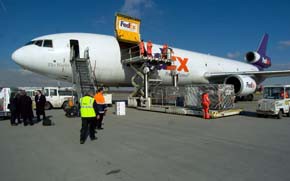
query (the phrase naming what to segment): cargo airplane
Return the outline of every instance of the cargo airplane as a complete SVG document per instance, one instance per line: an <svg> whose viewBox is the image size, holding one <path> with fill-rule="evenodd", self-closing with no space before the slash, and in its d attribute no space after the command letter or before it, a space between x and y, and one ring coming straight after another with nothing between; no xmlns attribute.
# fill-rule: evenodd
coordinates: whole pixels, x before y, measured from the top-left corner
<svg viewBox="0 0 290 181"><path fill-rule="evenodd" d="M108 86L132 86L131 82L131 78L134 74L133 70L122 62L122 49L120 43L116 38L112 36L84 33L62 33L38 37L32 40L22 47L16 50L12 55L12 59L23 68L58 80L72 81L72 70L70 62L70 50L72 46L77 47L80 57L88 47L90 54L90 62L98 84L102 84ZM242 62L233 60L176 48L172 48L174 52L173 60L175 60L173 65L164 66L159 69L159 74L163 84L172 84L172 78L169 70L176 70L178 74L178 85L213 83L219 83L234 84L236 96L247 96L251 99L258 85L267 78L272 77L290 76L290 70L272 71L264 71L271 66L271 59L266 55L266 51L268 39L268 34L265 34L263 37L257 50L246 53L245 58L246 62ZM155 56L161 53L162 45L153 44L152 52Z"/></svg>

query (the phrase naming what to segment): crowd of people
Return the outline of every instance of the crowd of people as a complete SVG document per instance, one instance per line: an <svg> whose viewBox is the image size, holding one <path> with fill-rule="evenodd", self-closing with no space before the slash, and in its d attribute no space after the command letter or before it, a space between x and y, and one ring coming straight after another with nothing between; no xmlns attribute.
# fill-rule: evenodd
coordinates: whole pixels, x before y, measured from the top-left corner
<svg viewBox="0 0 290 181"><path fill-rule="evenodd" d="M34 116L32 103L32 99L26 94L25 90L23 90L16 93L12 93L10 98L10 102L8 106L10 110L11 114L10 122L12 126L16 126L23 123L24 126L30 125L34 125ZM45 118L45 104L46 100L45 97L39 89L36 93L35 99L37 122L41 122L40 115L43 115L43 121Z"/></svg>
<svg viewBox="0 0 290 181"><path fill-rule="evenodd" d="M153 54L152 50L153 46L152 42L150 39L146 44L146 50L145 47L144 40L141 40L139 43L139 49L140 55L144 57L144 56L149 58L153 58ZM164 44L161 50L161 58L164 59L170 59L171 57L174 53L172 48L169 48L167 44Z"/></svg>
<svg viewBox="0 0 290 181"><path fill-rule="evenodd" d="M99 88L95 95L93 92L87 92L80 100L79 105L79 109L82 122L80 139L80 143L83 144L86 140L89 135L91 140L96 140L95 134L97 130L101 130L103 129L102 125L103 119L106 113L107 107L103 93L103 88ZM32 98L28 96L24 90L23 90L16 93L12 93L10 98L10 102L8 106L11 113L11 117L10 121L12 126L16 126L23 123L24 126L30 125L34 125L35 121L34 118L33 103ZM46 118L45 109L46 98L39 89L37 90L34 98L35 104L35 110L37 122L41 122L41 115L42 117L43 125Z"/></svg>

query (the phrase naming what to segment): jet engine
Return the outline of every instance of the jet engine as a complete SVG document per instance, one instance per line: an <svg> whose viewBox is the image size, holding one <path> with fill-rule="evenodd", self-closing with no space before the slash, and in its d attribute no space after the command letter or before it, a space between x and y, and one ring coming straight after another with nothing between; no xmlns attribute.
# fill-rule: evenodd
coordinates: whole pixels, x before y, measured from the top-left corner
<svg viewBox="0 0 290 181"><path fill-rule="evenodd" d="M246 52L245 59L247 62L252 64L258 62L260 60L261 56L258 52L252 51L251 51L247 53Z"/></svg>
<svg viewBox="0 0 290 181"><path fill-rule="evenodd" d="M242 75L232 75L228 77L227 77L224 82L226 84L231 84L233 85L235 90L235 94L238 96L245 96L254 93L256 89L256 81L252 78L248 76Z"/></svg>

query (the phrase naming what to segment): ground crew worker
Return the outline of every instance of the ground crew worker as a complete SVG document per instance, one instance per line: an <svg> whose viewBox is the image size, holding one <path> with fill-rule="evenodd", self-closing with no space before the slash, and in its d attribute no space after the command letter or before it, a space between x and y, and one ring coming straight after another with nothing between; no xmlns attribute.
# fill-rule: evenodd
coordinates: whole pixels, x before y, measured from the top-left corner
<svg viewBox="0 0 290 181"><path fill-rule="evenodd" d="M147 56L152 58L153 57L152 54L152 48L153 46L151 41L149 40L147 43Z"/></svg>
<svg viewBox="0 0 290 181"><path fill-rule="evenodd" d="M95 100L97 104L97 114L96 129L101 130L103 129L102 124L103 118L106 112L107 106L105 103L105 99L103 95L103 88L99 88L95 96L94 97Z"/></svg>
<svg viewBox="0 0 290 181"><path fill-rule="evenodd" d="M162 59L167 59L167 57L168 45L166 44L164 44L162 50Z"/></svg>
<svg viewBox="0 0 290 181"><path fill-rule="evenodd" d="M286 91L285 90L285 94L284 93L284 90L281 90L280 97L283 98L284 98L284 96L285 95L285 99L286 98L289 98L288 92Z"/></svg>
<svg viewBox="0 0 290 181"><path fill-rule="evenodd" d="M97 106L92 93L86 93L85 96L80 99L80 110L82 122L81 132L80 139L80 144L85 144L83 143L87 140L86 139L89 131L89 135L91 140L95 140L96 139L95 134L95 127L94 125L96 117L96 112Z"/></svg>
<svg viewBox="0 0 290 181"><path fill-rule="evenodd" d="M209 111L210 101L208 93L204 93L202 94L202 98L203 114L203 118L206 119L210 119Z"/></svg>
<svg viewBox="0 0 290 181"><path fill-rule="evenodd" d="M142 39L140 43L139 42L139 47L140 55L143 56L144 56L145 51L144 42Z"/></svg>

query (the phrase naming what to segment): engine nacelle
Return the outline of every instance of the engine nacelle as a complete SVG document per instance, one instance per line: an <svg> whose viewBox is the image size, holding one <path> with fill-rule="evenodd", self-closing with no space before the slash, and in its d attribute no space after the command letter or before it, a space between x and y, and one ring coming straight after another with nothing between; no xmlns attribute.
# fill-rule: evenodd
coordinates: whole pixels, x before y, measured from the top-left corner
<svg viewBox="0 0 290 181"><path fill-rule="evenodd" d="M247 53L246 52L245 59L248 63L254 63L258 62L261 58L261 56L258 52L252 51Z"/></svg>
<svg viewBox="0 0 290 181"><path fill-rule="evenodd" d="M255 80L248 76L244 75L234 75L227 77L224 82L226 84L231 84L233 85L235 90L235 94L238 96L243 96L251 94L255 92L257 85Z"/></svg>

